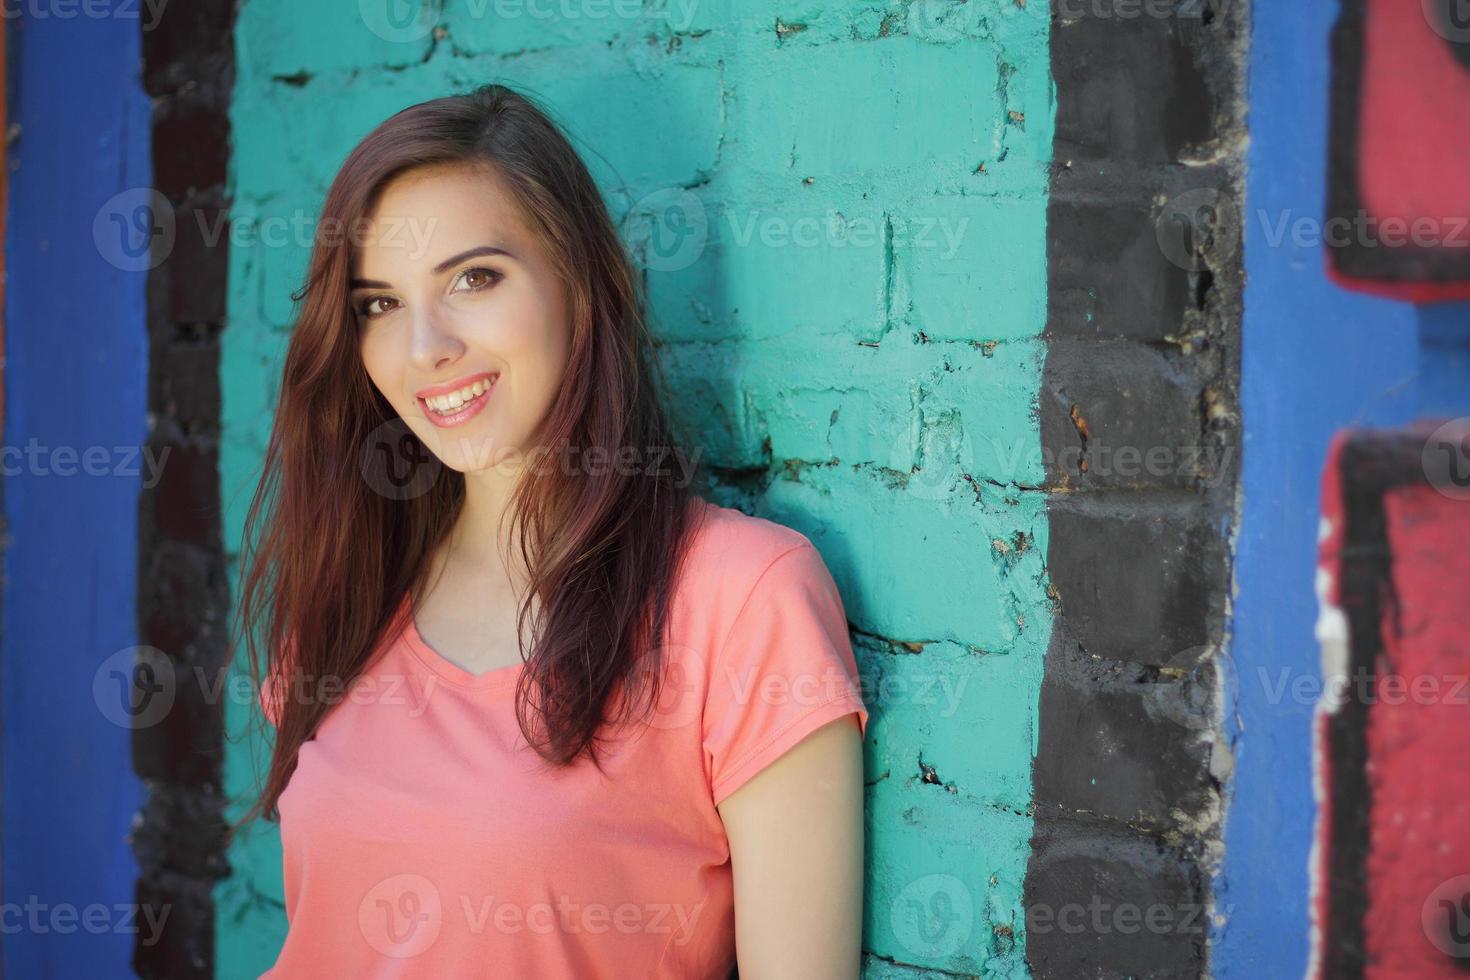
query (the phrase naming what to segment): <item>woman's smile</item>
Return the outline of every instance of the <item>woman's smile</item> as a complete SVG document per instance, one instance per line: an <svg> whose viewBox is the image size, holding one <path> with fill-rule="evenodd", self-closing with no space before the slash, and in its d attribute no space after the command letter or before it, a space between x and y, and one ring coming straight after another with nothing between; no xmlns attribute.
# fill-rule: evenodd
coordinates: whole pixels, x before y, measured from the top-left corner
<svg viewBox="0 0 1470 980"><path fill-rule="evenodd" d="M487 404L499 375L491 371L468 379L465 383L456 382L451 386L438 386L421 391L415 396L424 414L434 425L447 428L462 424L477 415Z"/></svg>

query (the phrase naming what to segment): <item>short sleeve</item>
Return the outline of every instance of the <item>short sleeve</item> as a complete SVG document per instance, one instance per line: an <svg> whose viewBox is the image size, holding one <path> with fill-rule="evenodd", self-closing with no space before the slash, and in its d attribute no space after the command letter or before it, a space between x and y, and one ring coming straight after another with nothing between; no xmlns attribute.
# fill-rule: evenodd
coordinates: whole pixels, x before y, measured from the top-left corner
<svg viewBox="0 0 1470 980"><path fill-rule="evenodd" d="M715 806L818 727L856 711L860 731L866 734L867 716L843 606L834 581L816 548L805 541L779 555L758 578L710 665L703 724L704 747Z"/></svg>

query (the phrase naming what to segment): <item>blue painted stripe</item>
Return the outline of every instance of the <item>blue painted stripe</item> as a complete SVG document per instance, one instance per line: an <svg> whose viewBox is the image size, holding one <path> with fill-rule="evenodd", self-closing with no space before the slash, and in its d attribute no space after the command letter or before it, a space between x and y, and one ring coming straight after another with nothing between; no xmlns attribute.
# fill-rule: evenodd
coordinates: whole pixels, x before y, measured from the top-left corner
<svg viewBox="0 0 1470 980"><path fill-rule="evenodd" d="M11 22L11 120L21 126L13 147L6 235L4 489L10 543L4 555L3 704L3 873L3 973L12 977L132 977L129 965L141 920L133 912L137 866L125 836L143 795L131 765L129 731L107 718L94 695L94 679L108 658L136 643L137 507L142 477L129 456L146 438L145 272L125 272L106 260L93 239L94 218L112 194L149 183L149 103L139 84L140 30L136 17L32 16L33 5L20 5L26 15Z"/></svg>

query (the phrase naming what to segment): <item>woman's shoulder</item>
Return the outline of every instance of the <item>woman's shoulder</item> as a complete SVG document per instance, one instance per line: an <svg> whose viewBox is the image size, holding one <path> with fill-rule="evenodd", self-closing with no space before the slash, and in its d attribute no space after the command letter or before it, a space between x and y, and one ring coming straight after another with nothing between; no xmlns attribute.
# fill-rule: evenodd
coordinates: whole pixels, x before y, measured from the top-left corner
<svg viewBox="0 0 1470 980"><path fill-rule="evenodd" d="M754 578L784 554L802 547L814 547L808 537L795 529L770 519L748 514L735 508L724 506L696 497L696 505L702 512L691 543L691 563L703 566L706 571L722 571L736 578Z"/></svg>
<svg viewBox="0 0 1470 980"><path fill-rule="evenodd" d="M691 530L692 535L678 590L697 608L721 620L733 617L762 581L777 577L773 569L786 570L785 585L818 573L817 566L826 567L809 537L786 524L700 499L701 515Z"/></svg>

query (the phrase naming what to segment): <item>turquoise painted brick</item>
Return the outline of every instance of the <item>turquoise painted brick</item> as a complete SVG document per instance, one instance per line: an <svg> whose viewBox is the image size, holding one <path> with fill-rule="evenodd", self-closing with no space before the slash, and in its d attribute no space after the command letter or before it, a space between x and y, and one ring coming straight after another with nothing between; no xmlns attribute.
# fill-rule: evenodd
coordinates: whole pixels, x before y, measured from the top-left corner
<svg viewBox="0 0 1470 980"><path fill-rule="evenodd" d="M1021 493L1012 506L985 506L961 494L935 499L928 494L904 489L882 475L845 466L819 467L802 467L798 479L777 479L765 492L760 504L775 518L799 528L821 514L822 536L833 544L822 551L843 589L849 621L862 631L903 641L951 640L992 652L1032 655L1045 644L1027 640L1024 648L1017 643L1021 630L1047 631L1044 586L1026 576L1016 576L993 553L993 542L1013 540L1018 531L1037 537L1045 521L1044 503L1035 492ZM1036 690L1012 691L1015 700L1034 710Z"/></svg>
<svg viewBox="0 0 1470 980"><path fill-rule="evenodd" d="M776 9L783 45L818 45L840 40L874 40L895 35L904 35L926 41L948 42L960 39L991 39L987 15L994 16L1000 3L1011 0L970 0L966 4L948 0L869 0L862 2L836 4L820 0L779 0Z"/></svg>
<svg viewBox="0 0 1470 980"><path fill-rule="evenodd" d="M441 19L456 49L464 53L507 55L553 48L565 48L609 41L623 37L665 36L699 30L700 12L707 6L719 6L704 0L536 0L447 0Z"/></svg>
<svg viewBox="0 0 1470 980"><path fill-rule="evenodd" d="M741 193L719 197L697 191L654 198L651 214L633 213L629 241L640 254L653 256L648 278L650 301L668 340L718 340L729 336L763 340L794 334L804 337L842 332L854 337L874 336L881 329L886 260L883 214L871 206L841 207L812 193L784 198L759 198ZM679 228L705 228L704 247L677 246Z"/></svg>
<svg viewBox="0 0 1470 980"><path fill-rule="evenodd" d="M284 358L285 337L259 326L252 330L249 319L232 317L230 327L221 334L221 428L220 454L221 500L226 552L232 555L238 552L243 532L244 519L263 461Z"/></svg>
<svg viewBox="0 0 1470 980"><path fill-rule="evenodd" d="M259 270L259 321L271 330L289 331L299 310L290 295L305 282L313 241L319 228L318 221L323 194L306 197L294 196L283 198L278 196L258 204L253 218L262 230L250 247L251 254L245 258Z"/></svg>
<svg viewBox="0 0 1470 980"><path fill-rule="evenodd" d="M299 152L293 147L278 144L273 152L256 151L243 187L246 196L240 197L241 188L236 186L235 208L247 213L260 200L275 195L301 194L302 190L315 182L304 173ZM262 148L273 145L280 132L279 109L273 90L279 86L258 82L251 86L237 81L231 104L231 142L237 153L243 148Z"/></svg>
<svg viewBox="0 0 1470 980"><path fill-rule="evenodd" d="M929 50L961 52L994 59L994 87L977 88L969 76L957 76L964 93L956 92L955 80L934 79L927 91L937 100L954 91L956 103L989 101L989 108L981 107L981 127L963 132L984 136L987 151L970 165L995 166L997 158L1049 162L1051 154L1051 120L1054 103L1050 73L1036 70L1035 52L1047 50L1051 5L1007 0L903 0L839 4L818 0L782 0L777 5L776 26L781 49L829 48L836 41L876 41L887 44L894 36ZM1046 184L1045 170L1035 170L1030 179L1031 186L1044 191Z"/></svg>
<svg viewBox="0 0 1470 980"><path fill-rule="evenodd" d="M822 462L850 460L866 451L869 445L868 434L875 429L898 429L905 420L885 414L888 408L878 394L860 387L840 389L810 383L803 376L796 376L788 385L774 384L770 402L760 402L763 422L770 436L773 455L780 459Z"/></svg>
<svg viewBox="0 0 1470 980"><path fill-rule="evenodd" d="M300 199L313 192L323 198L333 175L354 144L386 116L413 103L445 93L446 85L409 72L365 72L361 76L329 75L313 79L308 86L292 86L257 77L255 86L236 93L231 110L234 144L257 157L250 162L248 197L256 202L273 198ZM332 112L323 111L323 105L332 105Z"/></svg>
<svg viewBox="0 0 1470 980"><path fill-rule="evenodd" d="M878 172L895 169L956 168L972 169L988 154L987 136L996 118L997 61L988 45L936 46L899 35L872 42L835 42L815 47L781 47L730 65L728 73L739 97L733 99L726 137L739 145L742 166L770 173L795 170L809 176ZM756 46L760 41L741 38L738 46Z"/></svg>
<svg viewBox="0 0 1470 980"><path fill-rule="evenodd" d="M369 0L346 2L301 3L290 0L252 0L241 5L236 19L235 40L237 69L266 76L318 75L336 71L381 67L403 67L421 62L433 45L433 29L437 20L434 4L417 0Z"/></svg>
<svg viewBox="0 0 1470 980"><path fill-rule="evenodd" d="M856 340L879 340L890 327L923 332L929 339L982 341L1039 335L1045 324L1045 281L1034 274L1045 265L1045 198L1036 191L1026 198L934 195L891 201L875 190L870 201L824 187L785 193L750 183L654 194L626 220L628 244L647 262L650 301L668 340L717 340L725 337L846 332Z"/></svg>
<svg viewBox="0 0 1470 980"><path fill-rule="evenodd" d="M877 773L866 798L867 831L879 844L871 850L865 893L864 946L873 953L902 963L964 976L1017 978L1027 976L1024 960L1024 919L1021 904L1031 817L1002 808L974 806L955 799L940 785L924 784L912 789L902 775Z"/></svg>
<svg viewBox="0 0 1470 980"><path fill-rule="evenodd" d="M234 143L251 158L248 188L251 198L278 195L300 197L307 188L323 193L353 145L390 114L408 106L449 92L445 80L428 71L365 71L359 74L333 73L313 79L305 86L288 85L258 76L250 78L251 87L237 93L231 109L232 127L239 118Z"/></svg>
<svg viewBox="0 0 1470 980"><path fill-rule="evenodd" d="M740 339L718 344L674 344L663 348L676 405L692 429L708 438L712 462L735 467L758 464L768 440L773 459L832 460L908 474L916 467L927 470L914 481L926 485L948 478L937 497L958 493L974 496L962 475L999 484L1038 486L1044 477L1033 409L1043 351L1039 340L992 344L917 344L897 333L875 348L840 338L811 337L805 333L791 338L748 343Z"/></svg>
<svg viewBox="0 0 1470 980"><path fill-rule="evenodd" d="M842 4L825 0L683 0L651 0L652 9L693 7L689 32L717 31L729 33L770 34L777 44L818 44L835 40L875 40L903 33L927 40L946 41L962 38L990 39L995 21L1010 20L1008 8L1016 0L854 0Z"/></svg>
<svg viewBox="0 0 1470 980"><path fill-rule="evenodd" d="M667 375L670 413L690 436L689 452L701 454L705 465L739 468L765 465L761 443L748 437L752 429L751 419L755 410L737 390L740 355L733 345L686 344L664 349L662 358Z"/></svg>
<svg viewBox="0 0 1470 980"><path fill-rule="evenodd" d="M1039 339L1003 342L993 345L954 345L959 348L926 397L924 408L935 415L953 410L966 422L960 452L961 467L975 478L1003 484L1038 486L1045 480L1034 408L1045 349Z"/></svg>
<svg viewBox="0 0 1470 980"><path fill-rule="evenodd" d="M864 695L872 716L874 779L886 772L899 781L916 780L912 792L933 793L932 784L924 783L917 761L921 757L942 785L938 788L972 804L1024 811L1030 801L1030 780L1016 770L1011 760L1029 755L1037 717L1015 702L1013 692L1037 683L1035 656L985 652L951 641L924 643L920 652L867 651L862 658Z"/></svg>
<svg viewBox="0 0 1470 980"><path fill-rule="evenodd" d="M721 76L716 57L709 64L681 49L660 66L658 73L635 72L622 52L596 45L584 48L544 52L505 62L495 59L484 60L480 71L473 71L468 61L453 67L448 80L459 89L499 80L525 87L542 99L563 125L614 209L620 213L634 200L666 187L679 187L701 180L717 167L721 145ZM435 95L449 94L448 85Z"/></svg>
<svg viewBox="0 0 1470 980"><path fill-rule="evenodd" d="M911 324L933 339L986 340L1039 336L1046 323L1046 281L1035 274L1046 263L1046 200L1040 194L1023 199L934 198L923 212L903 215L904 228L894 245L895 267L904 285Z"/></svg>

